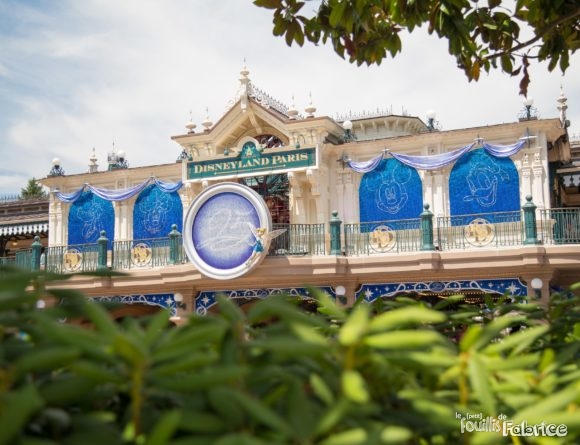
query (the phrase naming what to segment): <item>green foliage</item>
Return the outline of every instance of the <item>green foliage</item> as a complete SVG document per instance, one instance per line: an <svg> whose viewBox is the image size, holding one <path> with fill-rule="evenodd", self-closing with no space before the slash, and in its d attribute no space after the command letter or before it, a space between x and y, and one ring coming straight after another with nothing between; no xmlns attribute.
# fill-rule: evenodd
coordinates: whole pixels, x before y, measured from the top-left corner
<svg viewBox="0 0 580 445"><path fill-rule="evenodd" d="M26 187L21 190L20 195L22 199L29 199L44 198L47 196L41 185L37 181L35 178L31 178L28 182Z"/></svg>
<svg viewBox="0 0 580 445"><path fill-rule="evenodd" d="M171 326L168 313L162 312L150 318L112 321L106 308L76 292L54 290L54 281L64 277L0 269L0 444L135 444L154 445L217 444L299 444L308 445L502 443L572 444L580 441L580 306L577 298L565 293L554 295L546 309L537 305L488 301L485 310L463 304L458 296L437 308L404 297L373 306L360 304L350 311L337 306L327 295L318 295L319 313L304 312L293 298L274 297L258 302L245 313L227 298L220 298L220 315L192 316L180 327ZM517 422L566 424L568 434L562 438L506 437L494 432L461 432L461 422L456 413L500 417ZM35 304L38 298L53 298L56 303L40 311ZM90 321L91 327L80 327L79 319Z"/></svg>
<svg viewBox="0 0 580 445"><path fill-rule="evenodd" d="M479 1L451 0L323 0L317 11L307 10L306 16L301 13L307 2L298 0L254 0L254 5L273 10L273 33L277 36L284 36L288 46L295 42L302 47L305 39L316 44L330 42L339 56L357 64L379 64L389 56L394 57L402 50L402 35L424 25L430 33L447 40L449 52L469 79L477 81L482 70L488 72L493 68L498 68L511 75L521 75L520 93L527 96L527 88L530 81L527 69L530 58L548 62L548 69L552 72L558 65L563 73L569 65L569 58L580 46L580 6L577 1L551 0L520 0L509 2L498 0ZM522 36L529 34L533 37L522 40Z"/></svg>

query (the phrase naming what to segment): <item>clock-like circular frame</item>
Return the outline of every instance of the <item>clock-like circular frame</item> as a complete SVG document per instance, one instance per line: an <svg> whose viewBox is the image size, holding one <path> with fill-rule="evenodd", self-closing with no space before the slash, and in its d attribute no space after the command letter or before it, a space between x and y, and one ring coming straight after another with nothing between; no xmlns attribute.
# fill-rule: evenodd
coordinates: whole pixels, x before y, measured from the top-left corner
<svg viewBox="0 0 580 445"><path fill-rule="evenodd" d="M216 279L229 280L242 276L259 264L266 254L257 255L254 253L257 240L253 232L259 227L270 233L272 227L271 216L265 202L261 196L249 187L234 182L226 182L211 186L202 191L192 202L186 214L183 232L184 246L187 256L203 275Z"/></svg>

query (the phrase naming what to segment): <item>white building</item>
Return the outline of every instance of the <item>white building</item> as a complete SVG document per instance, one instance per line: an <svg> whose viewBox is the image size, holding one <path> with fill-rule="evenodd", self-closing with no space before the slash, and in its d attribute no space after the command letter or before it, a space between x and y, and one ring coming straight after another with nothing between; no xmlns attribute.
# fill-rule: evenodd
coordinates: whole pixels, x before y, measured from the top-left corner
<svg viewBox="0 0 580 445"><path fill-rule="evenodd" d="M559 98L560 116L539 120L529 113L517 122L440 132L432 114L425 123L417 117L380 112L337 119L318 115L311 103L303 115L292 106L287 107L253 86L244 67L235 104L215 124L206 119L199 129L190 121L185 134L175 136L177 163L125 169L126 155L117 152L110 155L108 171L97 171L94 158L89 173L50 176L41 181L51 190L47 268L57 270L91 270L98 266L97 241L103 230L108 241L107 267L128 272L126 276L107 279L79 276L64 283L94 297L115 297L127 303L176 307L175 295L185 303L185 310L203 312L213 307L216 292L224 292L242 302L282 291L307 296L309 286L318 287L351 303L360 296L369 302L402 294L445 296L452 293L529 295L532 279L545 299L552 287L567 286L580 277L580 208L565 208L567 191L558 187L559 169L570 163L570 145L566 129L566 97ZM227 199L214 210L205 204L241 188L221 186L218 196L211 185L237 183L256 191L264 200L256 205L256 226L268 226L266 232L284 231L260 252L254 253L256 236L244 223L234 223ZM174 226L182 234L189 260L181 248L181 237L168 237ZM222 263L240 247L239 257L221 271ZM271 218L272 226L259 213L265 210Z"/></svg>

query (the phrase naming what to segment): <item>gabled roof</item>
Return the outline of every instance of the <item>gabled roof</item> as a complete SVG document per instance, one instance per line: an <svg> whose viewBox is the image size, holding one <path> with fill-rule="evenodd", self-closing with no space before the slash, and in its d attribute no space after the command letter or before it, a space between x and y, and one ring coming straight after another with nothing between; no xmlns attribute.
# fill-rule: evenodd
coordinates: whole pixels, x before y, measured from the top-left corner
<svg viewBox="0 0 580 445"><path fill-rule="evenodd" d="M210 144L217 147L225 147L232 146L241 138L245 136L255 136L261 134L274 134L286 143L290 140L285 127L290 119L278 111L272 108L267 108L262 104L250 97L244 104L240 98L211 128L202 132L174 136L170 138L183 146Z"/></svg>

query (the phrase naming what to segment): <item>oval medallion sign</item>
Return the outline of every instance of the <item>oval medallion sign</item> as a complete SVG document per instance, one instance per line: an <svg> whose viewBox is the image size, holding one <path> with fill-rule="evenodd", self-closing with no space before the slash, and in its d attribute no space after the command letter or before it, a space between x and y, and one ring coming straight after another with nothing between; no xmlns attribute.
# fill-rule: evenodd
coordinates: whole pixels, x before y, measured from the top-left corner
<svg viewBox="0 0 580 445"><path fill-rule="evenodd" d="M183 230L184 248L191 262L205 275L212 278L224 280L236 278L243 275L260 263L267 252L267 244L263 235L271 232L272 225L271 217L266 204L260 195L248 187L240 184L227 182L214 185L205 189L195 198L187 212Z"/></svg>

